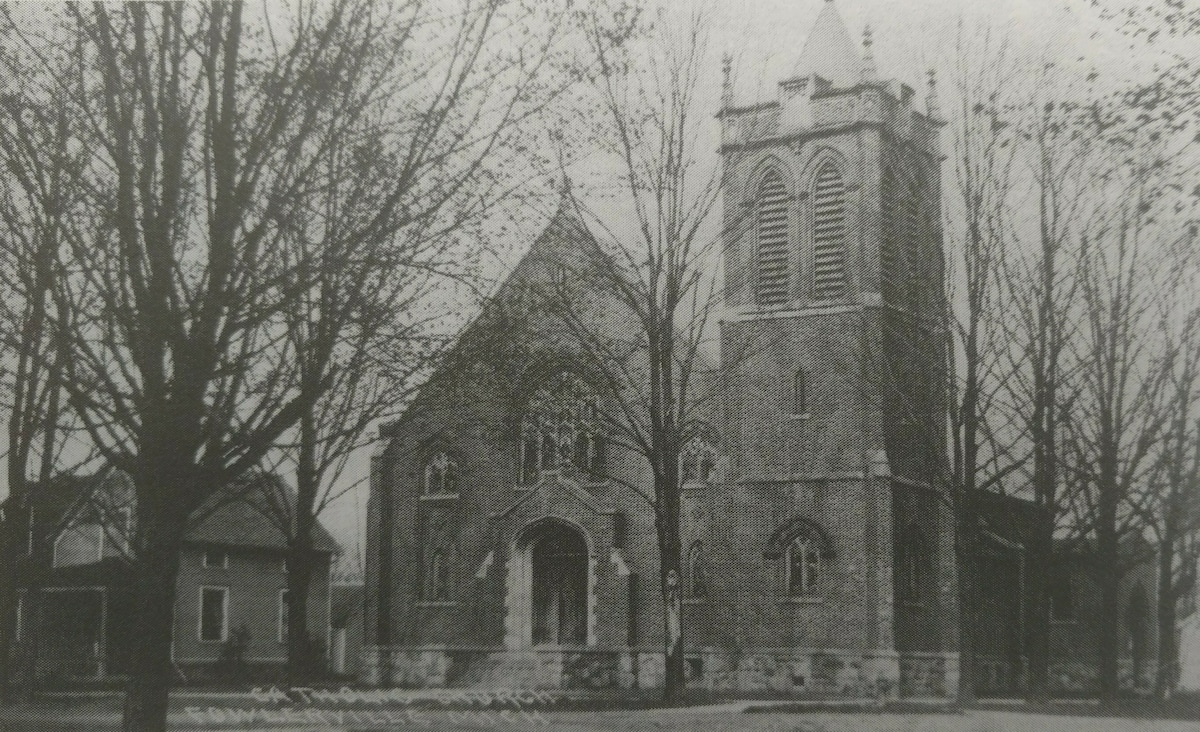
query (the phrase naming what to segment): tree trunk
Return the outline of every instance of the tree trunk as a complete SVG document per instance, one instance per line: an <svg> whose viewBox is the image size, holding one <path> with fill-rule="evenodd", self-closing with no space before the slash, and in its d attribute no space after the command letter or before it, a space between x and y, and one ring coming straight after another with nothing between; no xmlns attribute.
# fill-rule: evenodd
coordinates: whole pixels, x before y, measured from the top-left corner
<svg viewBox="0 0 1200 732"><path fill-rule="evenodd" d="M156 516L144 516L145 522L139 521L139 532L145 532L146 538L141 542L135 584L136 604L131 663L131 675L126 694L122 729L126 732L147 732L166 729L170 682L172 677L171 650L176 581L179 565L179 552L185 520L154 520ZM139 494L139 506L148 504Z"/></svg>
<svg viewBox="0 0 1200 732"><path fill-rule="evenodd" d="M676 531L673 541L666 542L661 553L661 575L664 610L665 629L664 638L664 682L663 699L669 703L677 702L681 699L685 686L685 666L682 621L682 599L683 585L681 569L681 545Z"/></svg>
<svg viewBox="0 0 1200 732"><path fill-rule="evenodd" d="M1172 541L1164 541L1159 551L1159 589L1156 600L1157 628L1158 636L1157 651L1158 663L1155 675L1155 697L1161 700L1167 700L1173 692L1178 672L1178 650L1176 642L1176 597L1173 568L1174 560L1174 545Z"/></svg>
<svg viewBox="0 0 1200 732"><path fill-rule="evenodd" d="M1027 693L1028 699L1034 703L1044 703L1050 699L1048 684L1050 612L1049 601L1049 567L1053 559L1053 518L1041 516L1028 560L1025 564L1026 579L1029 589L1028 596L1030 605L1028 614L1027 655L1028 670Z"/></svg>
<svg viewBox="0 0 1200 732"><path fill-rule="evenodd" d="M978 631L977 624L976 559L976 523L970 497L961 495L955 542L958 583L959 620L959 678L957 696L959 704L972 704L975 700L975 635Z"/></svg>
<svg viewBox="0 0 1200 732"><path fill-rule="evenodd" d="M316 649L308 630L308 596L315 568L314 563L315 556L311 550L311 537L297 537L289 554L287 576L287 638L289 683L294 686L301 685L319 670Z"/></svg>
<svg viewBox="0 0 1200 732"><path fill-rule="evenodd" d="M1099 693L1102 704L1110 704L1116 701L1119 690L1118 660L1119 656L1119 574L1117 570L1118 552L1115 524L1115 506L1103 505L1111 502L1102 498L1098 531L1098 576L1100 587L1100 615L1098 627Z"/></svg>

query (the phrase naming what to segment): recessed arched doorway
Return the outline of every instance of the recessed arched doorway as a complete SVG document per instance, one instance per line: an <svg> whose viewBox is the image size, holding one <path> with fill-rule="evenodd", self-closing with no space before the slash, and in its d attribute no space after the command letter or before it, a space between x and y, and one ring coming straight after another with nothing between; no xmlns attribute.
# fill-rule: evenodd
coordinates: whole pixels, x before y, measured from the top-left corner
<svg viewBox="0 0 1200 732"><path fill-rule="evenodd" d="M547 518L533 523L520 532L515 543L508 588L507 646L511 648L545 645L587 645L590 639L591 581L592 563L587 539L581 529L563 519Z"/></svg>
<svg viewBox="0 0 1200 732"><path fill-rule="evenodd" d="M551 521L540 530L532 545L532 627L534 644L586 644L587 616L587 581L588 559L586 543L579 532L561 523Z"/></svg>

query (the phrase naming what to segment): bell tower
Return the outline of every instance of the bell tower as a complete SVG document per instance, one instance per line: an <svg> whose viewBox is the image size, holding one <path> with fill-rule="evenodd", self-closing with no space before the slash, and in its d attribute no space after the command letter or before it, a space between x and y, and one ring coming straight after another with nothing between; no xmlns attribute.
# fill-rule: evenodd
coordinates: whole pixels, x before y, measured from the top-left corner
<svg viewBox="0 0 1200 732"><path fill-rule="evenodd" d="M881 79L874 63L871 30L864 31L862 49L852 39L833 1L826 0L789 78L779 81L775 100L738 106L727 68L720 120L724 166L725 308L722 324L722 367L727 386L726 433L734 458L729 479L748 504L759 503L769 529L798 516L821 526L830 536L832 558L825 573L832 599L810 615L835 614L821 643L875 652L881 675L897 674L907 651L948 653L954 649L952 526L937 495L939 471L945 468L943 282L937 99L932 79L923 104L909 85ZM918 579L898 575L899 542L912 531L923 535L929 550L927 571Z"/></svg>

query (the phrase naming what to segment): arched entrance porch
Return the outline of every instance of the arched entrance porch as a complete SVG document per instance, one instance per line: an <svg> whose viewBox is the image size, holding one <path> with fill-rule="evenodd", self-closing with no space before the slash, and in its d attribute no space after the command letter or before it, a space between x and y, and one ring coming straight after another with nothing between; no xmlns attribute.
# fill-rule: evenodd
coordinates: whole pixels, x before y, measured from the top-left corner
<svg viewBox="0 0 1200 732"><path fill-rule="evenodd" d="M545 645L590 645L593 607L592 576L594 570L587 536L581 528L563 519L545 518L530 524L518 534L513 551L508 579L506 633L506 646L510 648L526 648Z"/></svg>

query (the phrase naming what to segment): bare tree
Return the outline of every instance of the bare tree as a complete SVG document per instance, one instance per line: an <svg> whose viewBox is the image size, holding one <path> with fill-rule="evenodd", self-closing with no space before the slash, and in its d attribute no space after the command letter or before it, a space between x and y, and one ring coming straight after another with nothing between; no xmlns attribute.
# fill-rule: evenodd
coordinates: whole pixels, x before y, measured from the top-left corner
<svg viewBox="0 0 1200 732"><path fill-rule="evenodd" d="M65 276L55 283L53 327L65 350L63 383L71 408L106 461L133 476L137 497L137 626L124 723L130 731L165 727L171 623L179 549L189 514L216 490L254 466L311 408L334 379L325 371L308 383L287 322L297 300L319 290L316 262L296 260L294 221L304 220L310 197L324 185L331 149L372 121L404 130L410 146L376 151L398 155L375 217L344 241L343 256L320 259L322 277L388 262L378 251L434 201L459 191L452 180L421 186L432 159L474 154L498 143L493 122L513 123L540 84L527 82L541 70L525 53L539 45L495 43L512 26L501 2L489 2L448 13L417 1L388 5L347 0L320 6L301 5L284 22L236 3L72 7L48 35L65 38L82 48L79 65L59 64L44 56L29 34L31 22L51 22L50 14L11 22L9 29L47 72L40 92L63 92L78 122L71 141L95 153L95 159L75 172L75 184L88 193L87 217L76 224L63 255ZM409 41L422 31L448 29L451 48L406 78L388 74L421 56ZM493 108L488 81L514 89L510 110Z"/></svg>
<svg viewBox="0 0 1200 732"><path fill-rule="evenodd" d="M697 11L682 25L661 17L644 36L637 34L641 20L636 13L608 14L589 12L582 18L597 71L594 81L600 107L595 143L613 158L616 172L610 180L633 217L628 229L600 221L605 256L594 257L587 271L563 278L547 303L592 372L598 375L615 406L600 416L613 442L644 458L653 476L652 493L630 484L648 503L654 514L659 561L659 586L664 608L665 700L677 700L684 687L680 513L681 490L680 455L685 441L712 403L705 395L705 339L718 296L714 276L719 237L707 228L721 189L721 167L703 165L699 157L703 118L697 108L697 92L705 74L707 15ZM614 334L611 321L591 316L573 282L577 280L613 299L632 317ZM626 54L642 51L646 63L633 64ZM614 44L612 39L633 39L628 43Z"/></svg>
<svg viewBox="0 0 1200 732"><path fill-rule="evenodd" d="M993 318L1002 297L1000 272L1004 248L1011 238L1015 128L1011 120L1019 72L1007 38L986 27L970 30L960 21L951 66L950 160L953 167L947 215L949 271L946 280L947 355L950 461L942 472L955 518L955 548L958 582L959 626L959 700L974 699L975 641L978 624L978 559L981 537L978 492L1000 490L1003 479L1024 464L1014 454L1010 408L1002 401L1012 372L1006 370L1002 332ZM940 432L929 437L940 440Z"/></svg>
<svg viewBox="0 0 1200 732"><path fill-rule="evenodd" d="M297 388L304 406L297 425L279 443L295 474L296 500L278 503L275 520L288 539L289 664L295 681L314 669L313 645L306 627L308 590L313 570L313 534L318 516L351 487L341 482L348 459L379 420L408 402L419 378L429 373L445 342L428 331L445 307L438 308L436 286L469 278L482 243L479 223L514 190L511 170L526 168L525 122L563 92L572 80L555 69L566 19L565 6L553 3L515 17L506 2L465 4L460 18L442 28L439 24L443 8L416 3L401 4L398 15L378 18L378 37L397 39L369 72L371 95L360 104L364 114L328 145L302 207L288 224L291 285L296 291L283 312L287 340L298 361Z"/></svg>
<svg viewBox="0 0 1200 732"><path fill-rule="evenodd" d="M6 692L13 672L20 672L26 692L31 688L35 673L37 632L29 633L19 655L22 669L9 668L17 608L15 586L19 579L27 586L22 610L26 621L39 617L40 567L46 566L48 548L28 536L35 519L36 488L45 486L59 465L69 419L63 404L62 370L63 347L52 326L55 309L53 286L61 274L60 251L66 246L85 195L75 174L91 158L88 150L68 144L79 130L66 94L57 88L40 95L23 95L15 82L9 81L0 98L0 153L5 161L0 209L0 286L4 293L0 326L0 345L11 368L6 370L7 454L8 496L4 508L2 548L6 570L0 578L0 691ZM22 72L12 78L37 78L41 69L19 53L7 53L3 63ZM76 59L77 47L47 47L60 61Z"/></svg>
<svg viewBox="0 0 1200 732"><path fill-rule="evenodd" d="M1028 693L1034 700L1047 698L1050 620L1049 584L1057 523L1067 512L1068 502L1060 490L1063 387L1067 349L1074 325L1072 317L1078 291L1073 260L1078 242L1077 219L1086 201L1084 176L1093 151L1085 117L1073 81L1057 68L1053 60L1046 60L1028 82L1039 91L1016 109L1023 177L1028 181L1030 226L1016 230L1016 245L1004 259L1004 290L1012 305L1007 329L1013 373L1010 403L1018 410L1033 458L1029 470L1034 504L1039 508L1039 524L1026 566L1031 599L1028 658L1029 662Z"/></svg>

